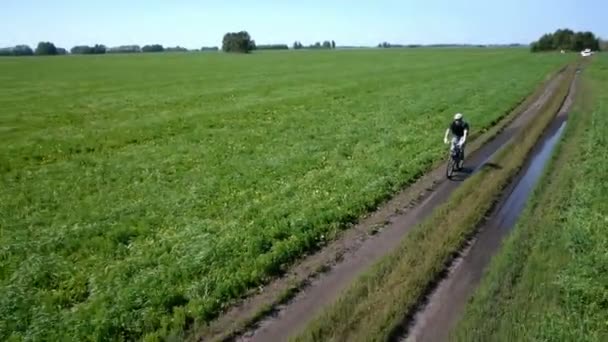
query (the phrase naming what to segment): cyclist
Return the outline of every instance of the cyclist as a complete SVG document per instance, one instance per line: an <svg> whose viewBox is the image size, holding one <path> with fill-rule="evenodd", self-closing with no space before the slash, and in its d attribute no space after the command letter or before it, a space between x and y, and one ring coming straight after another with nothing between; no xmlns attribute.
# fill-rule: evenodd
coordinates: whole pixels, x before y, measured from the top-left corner
<svg viewBox="0 0 608 342"><path fill-rule="evenodd" d="M462 113L455 114L454 119L445 133L444 139L444 143L448 145L449 141L448 138L451 132L452 138L451 150L453 150L457 144L460 148L461 156L460 160L464 160L464 149L466 141L469 131L469 127L468 123L464 121Z"/></svg>

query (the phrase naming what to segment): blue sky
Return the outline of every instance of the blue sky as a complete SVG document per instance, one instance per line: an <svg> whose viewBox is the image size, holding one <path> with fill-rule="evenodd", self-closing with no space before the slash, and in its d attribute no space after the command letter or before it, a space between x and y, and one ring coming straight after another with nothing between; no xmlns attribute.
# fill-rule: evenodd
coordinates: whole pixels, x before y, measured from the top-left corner
<svg viewBox="0 0 608 342"><path fill-rule="evenodd" d="M248 30L257 43L289 43L300 39L304 44L333 39L340 45L375 45L383 41L398 43L494 43L529 42L536 39L543 33L564 27L580 30L590 30L608 39L608 0L455 0L401 0L352 1L342 0L277 1L267 0L248 1L242 0L215 1L171 0L107 0L103 1L71 0L0 0L0 47L25 43L33 46L42 40L55 42L57 46L69 48L75 45L100 43L110 46L129 44L145 44L158 43L168 46L178 45L190 48L219 45L223 34L229 31Z"/></svg>

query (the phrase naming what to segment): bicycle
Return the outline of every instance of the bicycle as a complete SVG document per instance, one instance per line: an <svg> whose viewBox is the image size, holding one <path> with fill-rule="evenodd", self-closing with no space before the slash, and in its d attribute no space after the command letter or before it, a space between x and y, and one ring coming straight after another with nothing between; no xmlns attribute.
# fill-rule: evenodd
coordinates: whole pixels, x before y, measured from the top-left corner
<svg viewBox="0 0 608 342"><path fill-rule="evenodd" d="M449 154L446 172L446 178L451 179L454 172L461 170L463 166L464 160L463 150L457 142L453 142Z"/></svg>

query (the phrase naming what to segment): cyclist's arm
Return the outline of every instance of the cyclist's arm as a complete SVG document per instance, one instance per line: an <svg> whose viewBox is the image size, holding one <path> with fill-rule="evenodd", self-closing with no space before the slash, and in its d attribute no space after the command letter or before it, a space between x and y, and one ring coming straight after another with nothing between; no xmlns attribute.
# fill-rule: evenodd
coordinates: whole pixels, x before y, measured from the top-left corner
<svg viewBox="0 0 608 342"><path fill-rule="evenodd" d="M463 146L466 141L468 134L468 129L465 129L464 132L464 134L462 138L460 144L461 142L461 146L462 144Z"/></svg>
<svg viewBox="0 0 608 342"><path fill-rule="evenodd" d="M450 128L448 128L445 133L444 140L444 141L447 145L448 141L448 137L450 132Z"/></svg>

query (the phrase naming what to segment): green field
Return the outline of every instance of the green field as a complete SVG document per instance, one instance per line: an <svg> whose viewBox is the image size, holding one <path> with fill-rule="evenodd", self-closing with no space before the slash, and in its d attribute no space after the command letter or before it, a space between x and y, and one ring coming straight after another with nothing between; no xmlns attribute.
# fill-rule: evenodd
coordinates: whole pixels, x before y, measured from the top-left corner
<svg viewBox="0 0 608 342"><path fill-rule="evenodd" d="M583 83L578 94L575 110L571 113L564 139L545 175L529 204L517 227L491 265L457 329L454 338L461 341L608 341L608 185L606 169L608 162L608 56L599 54L583 74Z"/></svg>
<svg viewBox="0 0 608 342"><path fill-rule="evenodd" d="M464 112L475 133L489 126L530 93L541 80L571 59L569 55L529 53L518 49L422 49L263 53L250 55L174 54L0 59L0 175L0 339L51 340L113 340L160 336L181 331L194 321L207 322L227 303L279 273L285 265L319 245L425 171L443 156L442 134L454 111Z"/></svg>

